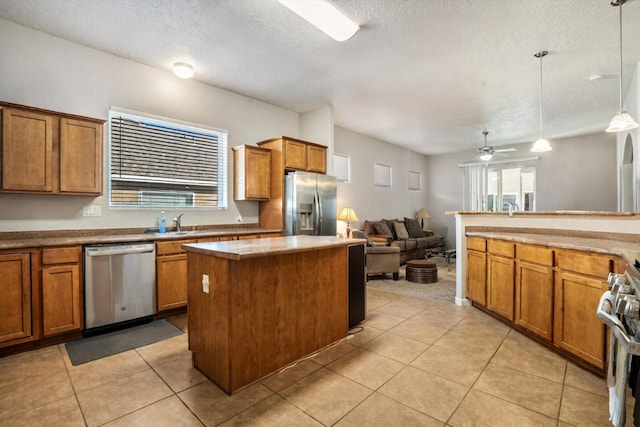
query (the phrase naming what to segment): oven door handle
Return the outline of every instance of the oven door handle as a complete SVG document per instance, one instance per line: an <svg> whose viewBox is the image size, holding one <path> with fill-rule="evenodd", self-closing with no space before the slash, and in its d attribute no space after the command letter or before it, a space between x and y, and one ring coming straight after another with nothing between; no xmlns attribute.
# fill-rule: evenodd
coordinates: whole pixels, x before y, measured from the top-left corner
<svg viewBox="0 0 640 427"><path fill-rule="evenodd" d="M611 314L614 306L614 297L610 291L606 291L601 297L598 306L596 314L605 325L609 326L616 339L624 343L625 346L630 354L640 355L640 343L633 341L627 334L623 324L619 318L615 315Z"/></svg>

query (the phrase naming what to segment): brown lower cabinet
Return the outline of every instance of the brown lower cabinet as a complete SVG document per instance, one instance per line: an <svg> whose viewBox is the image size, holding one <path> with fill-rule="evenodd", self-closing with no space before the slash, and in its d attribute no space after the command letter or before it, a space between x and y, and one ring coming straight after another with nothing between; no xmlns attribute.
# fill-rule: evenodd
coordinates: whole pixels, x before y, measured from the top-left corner
<svg viewBox="0 0 640 427"><path fill-rule="evenodd" d="M46 248L42 250L42 308L43 336L50 336L83 328L83 291L81 275L81 258L82 250L80 246L58 248Z"/></svg>
<svg viewBox="0 0 640 427"><path fill-rule="evenodd" d="M467 296L477 305L520 328L534 335L544 342L566 354L570 354L601 371L605 368L607 351L606 328L596 315L597 305L602 294L607 290L606 279L610 272L615 272L619 261L616 257L602 254L553 248L541 245L508 242L486 238L486 302L482 303L482 257L478 245L467 246Z"/></svg>
<svg viewBox="0 0 640 427"><path fill-rule="evenodd" d="M0 345L7 343L16 343L30 340L33 335L31 301L32 297L31 280L31 252L18 252L16 253L0 253Z"/></svg>
<svg viewBox="0 0 640 427"><path fill-rule="evenodd" d="M186 251L180 247L184 244L196 243L196 240L177 240L177 241L156 242L156 272L157 294L157 310L162 311L186 306L187 302L187 258Z"/></svg>

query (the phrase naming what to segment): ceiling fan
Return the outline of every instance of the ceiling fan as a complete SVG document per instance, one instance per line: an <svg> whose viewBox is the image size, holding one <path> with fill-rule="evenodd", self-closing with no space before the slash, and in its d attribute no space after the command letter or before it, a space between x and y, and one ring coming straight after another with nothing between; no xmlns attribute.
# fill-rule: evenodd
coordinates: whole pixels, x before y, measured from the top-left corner
<svg viewBox="0 0 640 427"><path fill-rule="evenodd" d="M487 136L489 132L485 130L482 132L484 136L484 146L477 149L478 155L475 160L487 161L498 158L503 158L509 156L503 153L516 151L516 148L496 149L492 146L487 146Z"/></svg>

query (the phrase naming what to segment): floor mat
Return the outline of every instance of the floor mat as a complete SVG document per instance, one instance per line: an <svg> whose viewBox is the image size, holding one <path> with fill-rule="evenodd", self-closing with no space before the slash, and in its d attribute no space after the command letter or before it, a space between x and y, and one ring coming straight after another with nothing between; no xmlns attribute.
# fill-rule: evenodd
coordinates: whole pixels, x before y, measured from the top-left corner
<svg viewBox="0 0 640 427"><path fill-rule="evenodd" d="M65 344L71 363L75 366L105 357L168 339L182 334L183 332L165 320L160 320L118 331L112 332L102 335L91 337L69 342Z"/></svg>

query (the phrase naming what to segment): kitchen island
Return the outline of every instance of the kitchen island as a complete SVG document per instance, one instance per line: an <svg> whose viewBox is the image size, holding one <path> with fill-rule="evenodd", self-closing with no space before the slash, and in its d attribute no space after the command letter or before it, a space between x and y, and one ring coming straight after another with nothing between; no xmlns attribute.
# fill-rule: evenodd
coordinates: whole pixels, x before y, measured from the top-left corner
<svg viewBox="0 0 640 427"><path fill-rule="evenodd" d="M358 239L343 239L327 236L290 236L276 238L183 245L188 254L188 317L189 347L193 354L193 365L227 393L231 394L310 354L336 343L347 336L349 319L349 246L363 246L366 241Z"/></svg>

